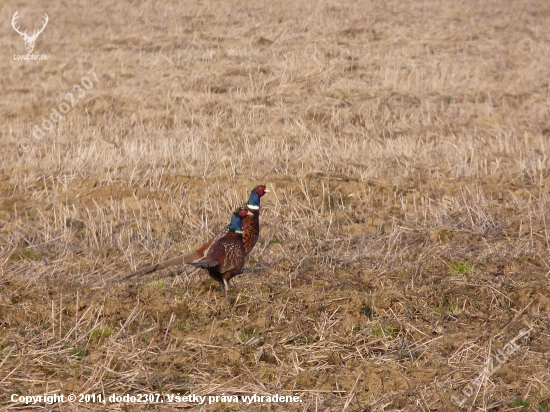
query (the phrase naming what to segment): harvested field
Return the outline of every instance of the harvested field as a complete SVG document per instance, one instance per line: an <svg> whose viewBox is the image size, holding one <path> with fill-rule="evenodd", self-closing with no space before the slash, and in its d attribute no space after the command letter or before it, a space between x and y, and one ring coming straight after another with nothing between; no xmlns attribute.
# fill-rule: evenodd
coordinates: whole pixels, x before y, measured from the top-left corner
<svg viewBox="0 0 550 412"><path fill-rule="evenodd" d="M42 10L24 2L1 5L0 115L0 404L4 410L29 410L31 405L12 401L12 396L87 394L100 396L158 394L164 402L55 403L48 410L157 410L186 409L230 411L550 411L550 30L550 3L542 0L434 1L299 1L258 2L182 1L64 2L53 0ZM251 189L262 182L272 191L262 198L261 239L248 258L244 273L234 279L227 300L204 271L186 267L121 281L136 268L176 256L203 243L228 222L232 209L245 203ZM22 31L40 28L44 11L50 18L33 51L48 58L42 61L15 60L13 55L25 54L25 44L9 23L17 10ZM296 396L299 402L245 402L243 396ZM215 396L201 405L191 399L169 402L167 396ZM62 118L46 130L53 109Z"/></svg>

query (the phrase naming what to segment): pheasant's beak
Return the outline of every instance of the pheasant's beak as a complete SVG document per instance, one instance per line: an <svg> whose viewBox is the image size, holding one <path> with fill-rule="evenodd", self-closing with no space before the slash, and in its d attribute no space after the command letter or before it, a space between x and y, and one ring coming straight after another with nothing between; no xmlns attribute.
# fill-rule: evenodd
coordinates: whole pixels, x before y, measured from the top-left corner
<svg viewBox="0 0 550 412"><path fill-rule="evenodd" d="M271 191L269 189L265 188L264 191L266 193L270 193Z"/></svg>
<svg viewBox="0 0 550 412"><path fill-rule="evenodd" d="M248 211L247 212L247 216L253 216L254 214L252 212Z"/></svg>

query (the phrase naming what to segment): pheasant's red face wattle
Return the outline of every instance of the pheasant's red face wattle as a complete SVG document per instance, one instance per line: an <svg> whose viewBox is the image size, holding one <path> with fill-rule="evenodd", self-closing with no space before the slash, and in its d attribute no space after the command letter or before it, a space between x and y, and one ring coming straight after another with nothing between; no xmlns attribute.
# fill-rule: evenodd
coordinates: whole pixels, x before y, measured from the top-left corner
<svg viewBox="0 0 550 412"><path fill-rule="evenodd" d="M264 185L260 185L260 187L259 185L256 191L258 195L262 196L266 193L265 192L266 187Z"/></svg>

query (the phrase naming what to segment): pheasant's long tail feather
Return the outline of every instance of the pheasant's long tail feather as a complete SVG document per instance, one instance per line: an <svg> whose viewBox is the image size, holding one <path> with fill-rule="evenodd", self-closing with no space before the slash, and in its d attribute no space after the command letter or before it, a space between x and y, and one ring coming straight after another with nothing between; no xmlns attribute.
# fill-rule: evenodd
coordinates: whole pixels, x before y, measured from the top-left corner
<svg viewBox="0 0 550 412"><path fill-rule="evenodd" d="M191 252L184 255L152 265L139 269L123 278L121 279L124 280L137 276L141 276L174 266L182 266L183 264L190 263L202 257L196 252Z"/></svg>
<svg viewBox="0 0 550 412"><path fill-rule="evenodd" d="M201 251L195 251L186 254L181 257L182 259L182 263L177 263L180 264L190 264L202 258L204 255L199 252Z"/></svg>

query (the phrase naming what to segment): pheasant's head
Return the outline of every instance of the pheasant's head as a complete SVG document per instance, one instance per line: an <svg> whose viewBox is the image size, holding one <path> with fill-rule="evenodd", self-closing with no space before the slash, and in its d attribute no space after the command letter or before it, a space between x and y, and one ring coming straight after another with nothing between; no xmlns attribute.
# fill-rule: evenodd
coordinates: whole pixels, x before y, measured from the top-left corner
<svg viewBox="0 0 550 412"><path fill-rule="evenodd" d="M246 208L242 207L237 210L233 213L232 219L229 228L229 230L238 233L242 233L242 219L247 216L252 216L253 214Z"/></svg>
<svg viewBox="0 0 550 412"><path fill-rule="evenodd" d="M259 185L252 190L247 204L247 208L254 210L258 210L260 207L260 199L265 193L269 193L270 192L266 187L265 185Z"/></svg>

